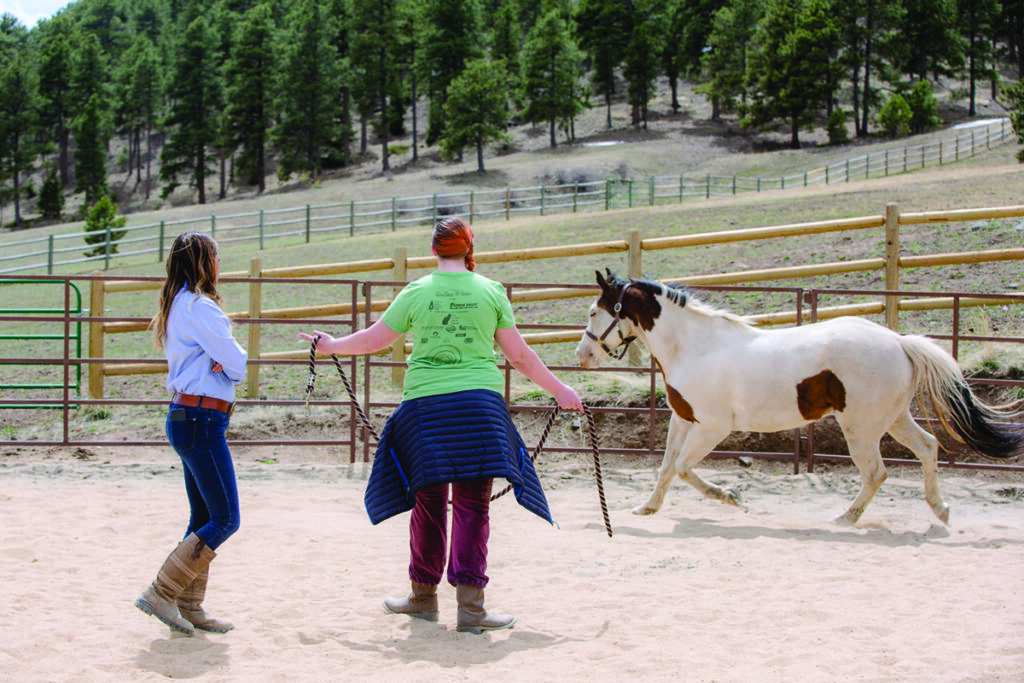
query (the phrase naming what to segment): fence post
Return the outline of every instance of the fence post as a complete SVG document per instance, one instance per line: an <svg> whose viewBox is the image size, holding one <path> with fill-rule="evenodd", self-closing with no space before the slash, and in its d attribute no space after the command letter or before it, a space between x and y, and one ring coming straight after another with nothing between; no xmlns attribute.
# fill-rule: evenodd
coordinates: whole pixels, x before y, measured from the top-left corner
<svg viewBox="0 0 1024 683"><path fill-rule="evenodd" d="M679 192L679 200L681 204L684 200L684 185L685 183L683 174L680 175Z"/></svg>
<svg viewBox="0 0 1024 683"><path fill-rule="evenodd" d="M650 179L649 198L649 206L655 206L656 188L656 176L651 175Z"/></svg>
<svg viewBox="0 0 1024 683"><path fill-rule="evenodd" d="M354 200L350 200L349 214L350 222L350 236L354 236L354 223L355 217L354 204Z"/></svg>
<svg viewBox="0 0 1024 683"><path fill-rule="evenodd" d="M830 182L830 178L829 167L828 163L824 168L825 174L825 183L827 186Z"/></svg>
<svg viewBox="0 0 1024 683"><path fill-rule="evenodd" d="M505 213L506 221L510 221L511 192L510 188L506 188L505 207Z"/></svg>
<svg viewBox="0 0 1024 683"><path fill-rule="evenodd" d="M211 214L210 218L211 222L211 236L215 237L216 233L216 219L215 215Z"/></svg>
<svg viewBox="0 0 1024 683"><path fill-rule="evenodd" d="M431 225L436 225L438 216L437 207L437 195L435 192L432 196L432 210Z"/></svg>
<svg viewBox="0 0 1024 683"><path fill-rule="evenodd" d="M628 272L630 278L643 278L642 265L642 242L639 229L631 229L628 234L627 241L629 246L628 251ZM628 357L630 365L636 367L642 362L640 350L637 345L631 345L628 352Z"/></svg>
<svg viewBox="0 0 1024 683"><path fill-rule="evenodd" d="M706 177L705 197L708 198L710 197L710 174L707 174Z"/></svg>
<svg viewBox="0 0 1024 683"><path fill-rule="evenodd" d="M884 177L887 177L889 173L889 151L887 148L884 152L884 157L883 161L884 167L884 174L883 172Z"/></svg>
<svg viewBox="0 0 1024 683"><path fill-rule="evenodd" d="M865 178L866 180L870 178L870 152L866 156Z"/></svg>
<svg viewBox="0 0 1024 683"><path fill-rule="evenodd" d="M575 181L573 189L573 213L577 213L578 193L578 182Z"/></svg>
<svg viewBox="0 0 1024 683"><path fill-rule="evenodd" d="M310 239L311 225L311 208L309 204L305 205L305 242L309 243Z"/></svg>
<svg viewBox="0 0 1024 683"><path fill-rule="evenodd" d="M627 204L628 208L633 208L633 179L627 179L627 193L628 199Z"/></svg>
<svg viewBox="0 0 1024 683"><path fill-rule="evenodd" d="M545 186L542 184L540 187L540 215L543 216L545 207Z"/></svg>
<svg viewBox="0 0 1024 683"><path fill-rule="evenodd" d="M471 226L473 224L474 206L474 191L471 190L469 196L469 222Z"/></svg>
<svg viewBox="0 0 1024 683"><path fill-rule="evenodd" d="M52 276L53 268L54 237L51 233L48 237L48 244L47 267L47 274Z"/></svg>
<svg viewBox="0 0 1024 683"><path fill-rule="evenodd" d="M732 194L736 196L737 190L737 178L735 174L732 179Z"/></svg>
<svg viewBox="0 0 1024 683"><path fill-rule="evenodd" d="M161 219L159 226L159 233L158 256L158 262L163 262L164 258L163 254L165 237L165 221Z"/></svg>
<svg viewBox="0 0 1024 683"><path fill-rule="evenodd" d="M103 321L91 321L89 325L89 359L103 358L104 336ZM101 280L90 280L90 317L104 317L104 304L105 282ZM103 398L104 388L104 365L97 363L89 363L88 369L90 398L97 399ZM103 275L98 271L93 271L92 275Z"/></svg>
<svg viewBox="0 0 1024 683"><path fill-rule="evenodd" d="M605 211L609 210L610 206L611 188L611 179L607 179L605 182Z"/></svg>
<svg viewBox="0 0 1024 683"><path fill-rule="evenodd" d="M391 199L391 228L393 232L396 231L396 213L397 207L396 198L393 196Z"/></svg>
<svg viewBox="0 0 1024 683"><path fill-rule="evenodd" d="M111 227L108 222L105 232L104 255L104 270L109 269L111 242Z"/></svg>
<svg viewBox="0 0 1024 683"><path fill-rule="evenodd" d="M398 282L406 282L408 278L407 248L403 245L395 248L394 257L394 266L391 280ZM402 335L392 346L391 361L401 363L405 361L405 348L406 336ZM400 387L404 384L405 368L401 366L392 366L391 378L393 387ZM397 287L393 289L392 297L396 297L402 287Z"/></svg>
<svg viewBox="0 0 1024 683"><path fill-rule="evenodd" d="M941 166L943 162L943 141L941 140L940 139L939 143L938 164Z"/></svg>
<svg viewBox="0 0 1024 683"><path fill-rule="evenodd" d="M885 234L886 244L885 267L885 286L887 290L895 291L899 289L899 259L900 255L899 232L899 203L891 202L886 205L885 212ZM899 297L892 295L888 295L885 302L885 315L886 327L898 332Z"/></svg>
<svg viewBox="0 0 1024 683"><path fill-rule="evenodd" d="M257 319L262 317L262 282L249 282L249 296L248 315L250 319ZM261 333L260 324L251 322L248 326L248 349L249 358L259 360L261 353ZM260 365L251 365L247 370L247 397L251 399L259 398L259 379ZM249 278L261 278L261 257L251 257L250 263Z"/></svg>
<svg viewBox="0 0 1024 683"><path fill-rule="evenodd" d="M259 248L261 251L264 250L264 210L260 208L259 213Z"/></svg>

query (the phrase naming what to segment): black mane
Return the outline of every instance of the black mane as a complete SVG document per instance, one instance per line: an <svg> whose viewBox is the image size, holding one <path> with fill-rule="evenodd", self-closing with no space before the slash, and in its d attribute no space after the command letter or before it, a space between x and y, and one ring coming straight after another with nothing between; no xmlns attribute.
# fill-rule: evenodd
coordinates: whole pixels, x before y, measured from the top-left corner
<svg viewBox="0 0 1024 683"><path fill-rule="evenodd" d="M627 285L637 288L646 293L653 295L662 294L670 301L682 307L686 306L692 293L684 283L664 283L651 278L631 279L627 280L622 278L613 271L606 269L607 275L606 282L612 287L623 287Z"/></svg>

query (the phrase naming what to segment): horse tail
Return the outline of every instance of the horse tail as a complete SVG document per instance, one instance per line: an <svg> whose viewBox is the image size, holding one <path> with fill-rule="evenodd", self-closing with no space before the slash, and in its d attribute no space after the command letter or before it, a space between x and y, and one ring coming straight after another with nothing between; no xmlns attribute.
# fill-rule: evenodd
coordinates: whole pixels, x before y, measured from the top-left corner
<svg viewBox="0 0 1024 683"><path fill-rule="evenodd" d="M900 337L901 346L912 363L914 374L914 385L919 395L928 396L933 412L945 431L953 438L980 454L992 458L1008 458L1024 453L1024 426L1007 426L996 423L1020 414L1017 408L1020 402L999 406L987 405L973 394L955 359L932 341L922 336L908 335Z"/></svg>

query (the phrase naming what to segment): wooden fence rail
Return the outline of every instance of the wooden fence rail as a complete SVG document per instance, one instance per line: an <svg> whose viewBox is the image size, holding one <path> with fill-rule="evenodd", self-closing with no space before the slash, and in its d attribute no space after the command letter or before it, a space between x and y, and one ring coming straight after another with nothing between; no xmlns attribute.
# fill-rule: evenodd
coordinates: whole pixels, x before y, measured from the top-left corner
<svg viewBox="0 0 1024 683"><path fill-rule="evenodd" d="M638 231L632 229L624 240L479 253L474 256L479 263L495 263L604 254L626 253L626 270L631 277L641 277L644 251L685 248L730 242L784 238L799 235L816 235L855 230L882 230L886 246L886 256L859 260L733 272L665 279L696 286L750 284L842 273L877 271L884 274L884 291L899 292L901 269L1024 259L1023 248L910 256L900 254L900 225L905 225L1016 217L1024 216L1024 205L937 212L900 213L897 204L891 202L880 215L710 233L642 239ZM356 301L344 304L268 309L262 307L262 286L274 279L324 278L329 276L384 272L397 286L408 280L409 271L435 267L434 257L408 257L402 247L390 258L264 270L260 257L253 258L249 272L223 273L223 279L242 278L250 284L247 310L228 313L231 317L251 320L349 317L354 306L364 314L367 303ZM948 298L902 302L897 294L889 294L884 302L820 308L819 318L885 313L887 325L897 330L899 311L949 307ZM128 281L91 281L90 310L94 319L102 316L111 294L160 288L161 277ZM104 376L163 372L163 363L121 365L96 362L89 364L89 392L92 399L104 396ZM146 320L117 320L90 324L89 358L104 358L104 336L146 330ZM512 294L513 303L560 300L592 296L596 288L545 287L536 289L516 289ZM262 353L260 324L249 324L248 349L252 358L271 359L300 358L301 352ZM530 344L571 343L579 336L573 332L539 332L524 335ZM759 324L791 324L798 318L795 311L753 316ZM260 394L259 365L248 374L247 394L252 398ZM1006 302L976 296L960 300L959 306L988 306ZM407 345L398 343L391 352L393 361L401 362L408 351ZM383 311L391 300L382 298L369 302L371 312Z"/></svg>

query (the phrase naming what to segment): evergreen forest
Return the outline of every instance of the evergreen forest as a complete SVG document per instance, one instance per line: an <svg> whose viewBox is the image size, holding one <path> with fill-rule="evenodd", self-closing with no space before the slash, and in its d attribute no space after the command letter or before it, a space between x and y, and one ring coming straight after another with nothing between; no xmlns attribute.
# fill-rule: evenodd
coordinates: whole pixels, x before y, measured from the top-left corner
<svg viewBox="0 0 1024 683"><path fill-rule="evenodd" d="M945 77L962 81L971 116L980 90L995 99L1024 75L1024 0L515 0L77 0L33 28L23 26L9 13L0 19L0 202L11 209L9 227L23 227L22 203L31 198L43 220L82 215L111 193L109 175L113 162L133 176L133 192L166 196L180 187L192 188L192 202L207 203L224 197L231 186L263 192L268 178L314 178L356 162L372 150L386 173L396 139L411 140L413 160L427 152L450 160L472 155L483 174L487 150L503 143L516 126L541 126L551 147L575 140L574 121L586 108L606 109L610 128L612 101L628 101L633 126L644 127L656 86L671 89L671 107L678 112L677 87L684 81L695 83L711 104L712 118L733 114L745 127L783 126L798 149L800 131L827 121L839 141L849 128L855 136L920 132L938 124L929 83ZM111 152L114 139L120 141L117 160Z"/></svg>

